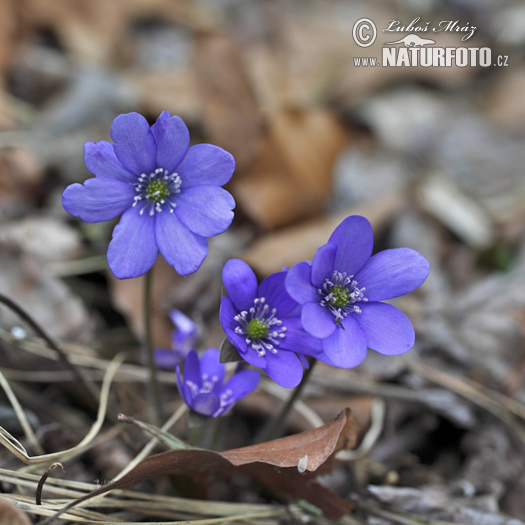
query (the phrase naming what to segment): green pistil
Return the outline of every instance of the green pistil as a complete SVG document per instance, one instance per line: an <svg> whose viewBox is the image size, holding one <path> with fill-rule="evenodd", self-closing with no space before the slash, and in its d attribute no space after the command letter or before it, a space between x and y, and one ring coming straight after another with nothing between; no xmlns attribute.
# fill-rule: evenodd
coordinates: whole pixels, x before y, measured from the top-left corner
<svg viewBox="0 0 525 525"><path fill-rule="evenodd" d="M165 197L169 195L170 193L167 187L167 182L160 180L155 180L150 182L147 187L145 193L147 199L157 202L161 200Z"/></svg>
<svg viewBox="0 0 525 525"><path fill-rule="evenodd" d="M267 324L263 321L254 317L247 325L246 328L246 332L250 339L254 340L259 339L265 337L268 333L269 329Z"/></svg>
<svg viewBox="0 0 525 525"><path fill-rule="evenodd" d="M342 308L348 304L350 297L350 295L347 288L337 285L332 288L331 292L331 296L332 296L329 300L330 305L336 308Z"/></svg>

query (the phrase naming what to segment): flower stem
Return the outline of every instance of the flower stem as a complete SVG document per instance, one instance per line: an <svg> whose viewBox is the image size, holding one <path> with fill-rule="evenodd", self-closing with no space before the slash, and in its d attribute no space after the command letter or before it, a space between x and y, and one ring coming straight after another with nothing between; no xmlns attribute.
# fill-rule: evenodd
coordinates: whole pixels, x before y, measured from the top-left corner
<svg viewBox="0 0 525 525"><path fill-rule="evenodd" d="M157 370L154 358L154 353L152 337L151 322L151 317L152 307L151 300L152 278L152 269L145 274L144 283L143 305L144 325L144 340L147 356L147 362L150 373L150 390L155 414L155 418L158 426L162 426L164 420L162 406L159 382L157 378Z"/></svg>
<svg viewBox="0 0 525 525"><path fill-rule="evenodd" d="M293 391L277 417L264 426L259 434L256 438L256 443L268 441L279 437L281 433L289 413L293 407L294 403L298 399L312 372L317 361L315 358L308 358L310 366L305 372L301 382Z"/></svg>

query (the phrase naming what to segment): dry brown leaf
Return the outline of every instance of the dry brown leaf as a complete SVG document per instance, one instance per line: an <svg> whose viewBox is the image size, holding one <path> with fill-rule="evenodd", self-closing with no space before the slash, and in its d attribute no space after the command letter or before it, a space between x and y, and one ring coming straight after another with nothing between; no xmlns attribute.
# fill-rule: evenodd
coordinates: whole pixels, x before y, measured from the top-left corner
<svg viewBox="0 0 525 525"><path fill-rule="evenodd" d="M268 442L223 452L221 455L237 466L258 462L264 463L282 468L291 467L296 467L301 459L307 454L309 460L305 464L305 469L312 472L318 469L334 451L352 447L355 442L353 419L349 419L350 409L345 411L340 413L337 419L321 427Z"/></svg>
<svg viewBox="0 0 525 525"><path fill-rule="evenodd" d="M298 220L314 216L324 208L332 188L332 174L335 160L349 139L344 128L329 111L322 109L311 110L283 110L273 115L269 120L266 134L260 138L254 162L250 166L247 171L236 176L232 182L233 192L246 213L264 229L271 229L289 224Z"/></svg>
<svg viewBox="0 0 525 525"><path fill-rule="evenodd" d="M220 477L231 476L238 469L263 483L278 496L284 499L304 499L321 509L328 518L336 520L351 511L353 505L339 496L334 492L316 483L312 473L325 463L335 452L352 446L355 442L355 431L349 408L345 409L335 420L321 427L283 438L248 447L219 452L198 449L174 450L151 456L139 464L122 478L103 487L67 506L60 512L64 512L73 506L86 500L117 488L128 488L141 482L157 478L162 475L189 476L203 481L211 475Z"/></svg>
<svg viewBox="0 0 525 525"><path fill-rule="evenodd" d="M199 119L202 111L200 98L198 97L194 75L189 71L177 72L155 71L148 71L146 75L143 70L134 70L128 74L127 78L132 86L137 97L139 105L145 114L155 117L165 110L175 115L181 116L186 121L191 122Z"/></svg>
<svg viewBox="0 0 525 525"><path fill-rule="evenodd" d="M337 225L345 218L350 215L357 214L366 216L370 221L375 231L383 227L406 202L407 196L404 192L396 193L361 206L353 207L331 216L327 216L302 223L296 226L292 226L276 233L270 233L261 237L240 256L261 276L266 276L304 260L311 260L317 249L326 242Z"/></svg>
<svg viewBox="0 0 525 525"><path fill-rule="evenodd" d="M31 525L31 522L28 516L14 505L5 499L0 497L0 525Z"/></svg>
<svg viewBox="0 0 525 525"><path fill-rule="evenodd" d="M262 119L240 55L239 47L230 36L222 34L206 34L197 36L194 63L196 82L201 97L202 111L202 119L211 141L232 153L236 160L237 169L241 170L252 160L255 153L256 143L261 131Z"/></svg>
<svg viewBox="0 0 525 525"><path fill-rule="evenodd" d="M167 264L163 258L159 256L153 268L152 289L153 304L151 312L152 334L154 346L158 347L169 348L171 344L171 334L174 328L172 322L167 318L165 305L169 302L169 296L174 286L180 281L181 277ZM143 297L145 275L134 279L117 279L110 274L111 295L114 306L125 316L131 328L137 337L143 338L144 332Z"/></svg>
<svg viewBox="0 0 525 525"><path fill-rule="evenodd" d="M19 216L22 211L34 204L42 177L41 170L32 154L27 149L19 147L8 149L4 149L0 150L0 220L12 216Z"/></svg>

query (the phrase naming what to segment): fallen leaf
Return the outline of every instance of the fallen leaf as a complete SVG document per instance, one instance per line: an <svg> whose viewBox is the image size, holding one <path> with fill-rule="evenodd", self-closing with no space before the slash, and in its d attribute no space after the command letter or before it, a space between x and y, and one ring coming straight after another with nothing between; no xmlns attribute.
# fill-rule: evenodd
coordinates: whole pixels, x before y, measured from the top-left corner
<svg viewBox="0 0 525 525"><path fill-rule="evenodd" d="M262 236L245 251L241 256L260 276L266 276L304 260L311 260L317 249L326 242L337 225L349 215L358 214L366 216L370 221L375 231L385 226L395 213L399 211L406 202L407 197L405 192L399 192L363 205L350 208L336 214L303 222L296 226L291 226L278 232L272 232Z"/></svg>
<svg viewBox="0 0 525 525"><path fill-rule="evenodd" d="M324 109L290 109L280 111L270 116L267 125L267 132L259 139L254 161L245 172L239 174L231 181L233 192L246 213L264 229L272 229L289 224L298 220L314 216L323 210L331 193L333 166L339 154L348 141L348 135L344 128L330 112Z"/></svg>
<svg viewBox="0 0 525 525"><path fill-rule="evenodd" d="M200 34L196 40L194 65L196 84L201 96L202 112L202 120L212 142L232 153L236 160L237 169L243 169L252 159L255 153L256 143L261 132L262 118L244 67L242 63L239 47L229 35L221 34Z"/></svg>
<svg viewBox="0 0 525 525"><path fill-rule="evenodd" d="M303 499L320 508L329 519L336 520L350 512L353 507L352 503L342 498L334 492L316 483L313 473L338 451L352 446L355 442L355 430L349 409L344 409L335 420L321 427L290 436L252 446L220 452L199 449L173 450L151 456L140 463L132 470L120 479L100 488L62 509L61 513L82 502L99 495L118 488L128 488L144 481L155 479L162 475L183 476L204 479L210 476L229 477L238 469L263 483L278 496L284 499Z"/></svg>
<svg viewBox="0 0 525 525"><path fill-rule="evenodd" d="M353 424L353 419L349 419L350 410L346 409L332 422L317 428L275 440L255 445L222 452L221 455L234 465L238 466L256 462L260 462L282 468L291 467L296 467L305 454L309 457L306 470L312 472L318 469L334 451L343 449L354 444L355 440ZM351 429L347 429L343 434L347 421L352 421ZM344 441L339 442L340 438Z"/></svg>
<svg viewBox="0 0 525 525"><path fill-rule="evenodd" d="M166 348L171 347L171 335L174 328L173 324L166 314L169 295L182 278L167 264L163 258L159 257L152 270L152 288L151 295L153 299L151 309L151 320L153 343L155 347ZM134 279L118 279L108 272L112 301L114 305L126 318L130 327L137 337L144 338L144 333L143 297L145 276L141 276Z"/></svg>

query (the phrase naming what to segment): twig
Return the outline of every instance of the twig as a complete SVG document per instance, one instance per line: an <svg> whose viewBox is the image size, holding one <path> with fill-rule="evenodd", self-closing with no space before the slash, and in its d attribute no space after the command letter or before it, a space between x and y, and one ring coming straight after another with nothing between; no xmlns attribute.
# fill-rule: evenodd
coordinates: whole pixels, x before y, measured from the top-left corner
<svg viewBox="0 0 525 525"><path fill-rule="evenodd" d="M56 462L52 464L42 476L38 484L36 492L35 499L36 505L41 505L41 496L44 485L51 472L59 466L64 473L65 471L63 466L60 462Z"/></svg>

